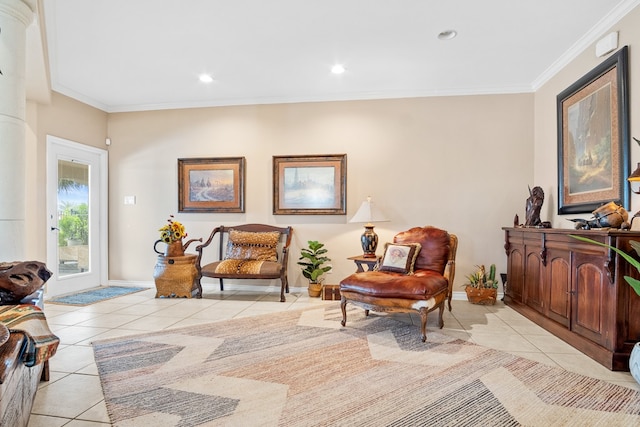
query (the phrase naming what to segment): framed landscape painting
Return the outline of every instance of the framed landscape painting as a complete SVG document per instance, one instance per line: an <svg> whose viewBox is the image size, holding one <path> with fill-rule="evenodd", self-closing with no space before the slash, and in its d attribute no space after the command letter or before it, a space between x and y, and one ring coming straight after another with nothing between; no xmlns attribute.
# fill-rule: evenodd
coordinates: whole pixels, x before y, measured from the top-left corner
<svg viewBox="0 0 640 427"><path fill-rule="evenodd" d="M178 159L178 176L179 212L216 212L239 213L244 212L245 173L245 157L233 157L231 158L202 158Z"/></svg>
<svg viewBox="0 0 640 427"><path fill-rule="evenodd" d="M281 214L346 215L346 153L336 155L317 155L273 156L273 213L277 215Z"/></svg>
<svg viewBox="0 0 640 427"><path fill-rule="evenodd" d="M557 96L558 138L558 214L590 213L603 204L613 201L629 210L629 187L626 183L626 179L629 174L629 107L628 84L628 48L625 46Z"/></svg>

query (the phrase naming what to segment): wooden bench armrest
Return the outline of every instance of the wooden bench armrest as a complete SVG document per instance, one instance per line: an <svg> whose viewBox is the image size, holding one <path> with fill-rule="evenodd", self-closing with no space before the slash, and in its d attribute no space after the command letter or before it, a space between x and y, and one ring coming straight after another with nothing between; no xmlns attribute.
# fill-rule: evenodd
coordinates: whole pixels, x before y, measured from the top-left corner
<svg viewBox="0 0 640 427"><path fill-rule="evenodd" d="M216 234L220 232L221 227L214 228L209 237L205 242L195 247L197 254L196 262L196 267L198 271L198 275L201 276L201 261L202 257L203 249L209 246L213 240Z"/></svg>

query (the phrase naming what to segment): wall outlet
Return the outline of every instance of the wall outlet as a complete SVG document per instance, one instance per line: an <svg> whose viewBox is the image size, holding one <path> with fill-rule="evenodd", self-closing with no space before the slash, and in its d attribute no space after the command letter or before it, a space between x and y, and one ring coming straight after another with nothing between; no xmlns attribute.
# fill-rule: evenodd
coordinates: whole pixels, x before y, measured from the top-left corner
<svg viewBox="0 0 640 427"><path fill-rule="evenodd" d="M135 205L136 203L136 197L134 196L125 196L124 199L124 204L127 205Z"/></svg>

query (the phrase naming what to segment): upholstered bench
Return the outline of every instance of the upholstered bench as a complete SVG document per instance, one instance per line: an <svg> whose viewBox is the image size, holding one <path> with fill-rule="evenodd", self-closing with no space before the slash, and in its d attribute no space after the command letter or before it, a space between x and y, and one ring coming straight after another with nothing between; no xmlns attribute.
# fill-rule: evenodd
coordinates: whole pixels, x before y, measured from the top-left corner
<svg viewBox="0 0 640 427"><path fill-rule="evenodd" d="M198 297L202 294L201 277L218 278L220 285L220 291L224 290L224 279L281 279L281 290L280 301L285 302L285 293L289 292L287 273L288 251L292 235L292 227L278 227L261 224L246 224L226 227L224 226L216 227L204 243L196 247L197 257L196 261ZM218 242L218 260L211 262L205 256L205 249L210 246L216 237Z"/></svg>
<svg viewBox="0 0 640 427"><path fill-rule="evenodd" d="M27 425L33 402L40 381L49 381L48 361L56 352L60 340L50 331L44 314L39 307L30 304L0 305L0 426L14 426L19 427Z"/></svg>
<svg viewBox="0 0 640 427"><path fill-rule="evenodd" d="M448 301L451 310L452 287L455 271L455 257L457 249L457 236L434 227L416 227L396 235L393 243L385 244L385 253L375 270L355 273L340 281L341 306L343 317L342 326L346 326L346 304L350 302L365 309L365 314L369 315L369 310L385 312L418 312L421 318L421 340L426 342L426 325L428 312L439 308L439 327L443 328L443 314L445 302Z"/></svg>

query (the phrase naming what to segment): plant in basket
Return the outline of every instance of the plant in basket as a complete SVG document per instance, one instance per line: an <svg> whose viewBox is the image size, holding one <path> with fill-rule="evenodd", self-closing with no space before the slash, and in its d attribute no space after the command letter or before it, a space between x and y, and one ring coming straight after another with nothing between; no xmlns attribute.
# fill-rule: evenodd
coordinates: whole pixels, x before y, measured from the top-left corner
<svg viewBox="0 0 640 427"><path fill-rule="evenodd" d="M322 287L323 275L331 270L332 266L327 264L331 259L326 256L328 250L324 248L324 244L317 241L308 241L308 247L301 249L299 260L297 264L302 267L302 274L309 282L309 295L315 297L320 296Z"/></svg>
<svg viewBox="0 0 640 427"><path fill-rule="evenodd" d="M495 264L492 264L487 272L484 265L478 265L476 270L472 273L466 276L469 282L464 285L469 302L474 304L489 305L495 304L497 294L498 282L495 277L496 273L496 268Z"/></svg>

